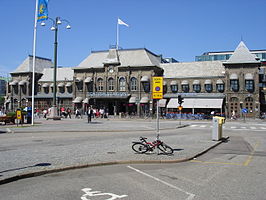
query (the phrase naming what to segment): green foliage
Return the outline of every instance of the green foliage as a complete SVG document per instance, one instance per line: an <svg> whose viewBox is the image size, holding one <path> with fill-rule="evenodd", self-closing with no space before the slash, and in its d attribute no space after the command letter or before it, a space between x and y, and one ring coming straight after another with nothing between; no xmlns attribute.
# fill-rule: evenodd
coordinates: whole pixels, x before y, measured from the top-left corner
<svg viewBox="0 0 266 200"><path fill-rule="evenodd" d="M16 117L16 112L11 112L7 113L7 116L14 117Z"/></svg>
<svg viewBox="0 0 266 200"><path fill-rule="evenodd" d="M5 100L4 96L0 96L0 106L3 106L4 104L4 100Z"/></svg>

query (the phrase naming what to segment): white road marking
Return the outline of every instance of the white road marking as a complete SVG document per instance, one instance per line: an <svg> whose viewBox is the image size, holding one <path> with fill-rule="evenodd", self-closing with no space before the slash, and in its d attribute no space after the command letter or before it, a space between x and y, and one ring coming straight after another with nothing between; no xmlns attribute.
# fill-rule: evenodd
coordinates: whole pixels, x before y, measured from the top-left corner
<svg viewBox="0 0 266 200"><path fill-rule="evenodd" d="M254 129L253 130L257 128L255 127L250 127L250 129Z"/></svg>
<svg viewBox="0 0 266 200"><path fill-rule="evenodd" d="M81 190L85 193L81 198L81 200L91 200L86 197L90 196L88 197L97 196L112 196L109 198L105 200L112 200L119 199L129 196L127 195L118 195L111 193L103 193L100 191L92 191L92 189L90 188L85 188Z"/></svg>
<svg viewBox="0 0 266 200"><path fill-rule="evenodd" d="M191 127L195 127L199 125L191 125Z"/></svg>
<svg viewBox="0 0 266 200"><path fill-rule="evenodd" d="M266 130L266 127L260 127L261 129Z"/></svg>
<svg viewBox="0 0 266 200"><path fill-rule="evenodd" d="M195 194L190 193L178 187L164 181L160 179L150 175L135 168L130 166L126 166L129 168L143 175L153 179L168 186L172 188L180 191L188 195L188 199L187 197L186 200L192 200L195 196Z"/></svg>
<svg viewBox="0 0 266 200"><path fill-rule="evenodd" d="M246 129L246 127L241 127L241 129Z"/></svg>
<svg viewBox="0 0 266 200"><path fill-rule="evenodd" d="M235 129L237 127L232 126L231 129Z"/></svg>
<svg viewBox="0 0 266 200"><path fill-rule="evenodd" d="M199 127L204 128L206 127L206 125L202 125Z"/></svg>

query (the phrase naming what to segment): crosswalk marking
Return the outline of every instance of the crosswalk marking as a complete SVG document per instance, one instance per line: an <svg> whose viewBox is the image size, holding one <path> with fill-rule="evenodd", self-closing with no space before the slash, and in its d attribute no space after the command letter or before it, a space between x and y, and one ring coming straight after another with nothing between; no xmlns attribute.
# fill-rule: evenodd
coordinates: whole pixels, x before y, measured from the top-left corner
<svg viewBox="0 0 266 200"><path fill-rule="evenodd" d="M266 130L266 127L261 127L249 126L251 127L242 126L236 127L238 126L230 126L226 127L224 124L223 127L224 129L228 128L228 129L243 130ZM192 128L213 128L213 126L211 125L205 125L197 124L193 124L189 126Z"/></svg>

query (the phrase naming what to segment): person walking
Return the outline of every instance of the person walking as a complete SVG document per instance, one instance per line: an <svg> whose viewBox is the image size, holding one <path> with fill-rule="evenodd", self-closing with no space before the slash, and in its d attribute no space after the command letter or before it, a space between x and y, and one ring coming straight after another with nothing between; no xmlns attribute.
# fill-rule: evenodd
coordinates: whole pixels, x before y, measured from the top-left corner
<svg viewBox="0 0 266 200"><path fill-rule="evenodd" d="M71 109L69 108L68 107L66 113L67 111L66 119L69 115L70 120L71 118Z"/></svg>
<svg viewBox="0 0 266 200"><path fill-rule="evenodd" d="M93 114L93 111L90 106L87 111L88 123L91 123L91 119Z"/></svg>

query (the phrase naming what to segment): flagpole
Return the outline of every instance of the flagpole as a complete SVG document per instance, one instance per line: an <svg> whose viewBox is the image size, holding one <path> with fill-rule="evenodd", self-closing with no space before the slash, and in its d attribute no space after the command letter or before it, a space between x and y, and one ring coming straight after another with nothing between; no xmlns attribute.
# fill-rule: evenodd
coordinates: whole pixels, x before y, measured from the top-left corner
<svg viewBox="0 0 266 200"><path fill-rule="evenodd" d="M119 39L119 26L118 21L119 17L117 20L117 36L116 40L117 39L116 44L116 48L118 51Z"/></svg>
<svg viewBox="0 0 266 200"><path fill-rule="evenodd" d="M38 7L38 0L36 0L35 18L34 25L34 31L33 48L33 55L32 72L32 104L31 109L32 107L31 125L34 125L34 109L35 111L34 104L35 87L35 73L36 57L36 40L37 24Z"/></svg>

